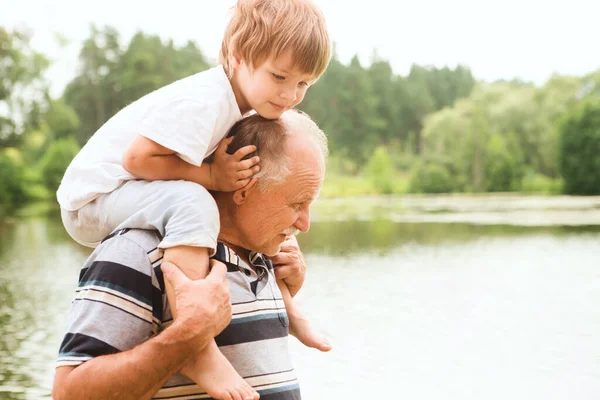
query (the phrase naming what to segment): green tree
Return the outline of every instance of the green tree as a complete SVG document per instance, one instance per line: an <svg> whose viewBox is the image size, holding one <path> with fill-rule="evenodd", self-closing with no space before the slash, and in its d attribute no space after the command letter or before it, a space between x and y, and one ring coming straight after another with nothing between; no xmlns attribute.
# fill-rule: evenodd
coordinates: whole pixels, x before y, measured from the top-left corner
<svg viewBox="0 0 600 400"><path fill-rule="evenodd" d="M80 149L79 145L73 137L60 139L52 143L44 156L40 162L40 167L44 185L52 192L55 192L59 186L65 171L68 166Z"/></svg>
<svg viewBox="0 0 600 400"><path fill-rule="evenodd" d="M24 204L26 197L22 183L24 171L24 167L18 150L10 147L0 151L0 219L10 214L19 207Z"/></svg>
<svg viewBox="0 0 600 400"><path fill-rule="evenodd" d="M518 188L525 171L536 176L544 175L556 180L558 172L557 156L558 140L554 127L559 117L572 108L581 84L577 79L554 77L544 87L538 88L526 83L502 82L491 84L480 83L467 98L456 101L453 107L436 112L426 118L422 134L424 143L422 157L427 160L434 160L446 166L455 178L455 189L466 191L505 190L509 188ZM504 168L510 172L503 184L497 174L490 178L489 173Z"/></svg>
<svg viewBox="0 0 600 400"><path fill-rule="evenodd" d="M440 69L433 67L424 67L417 65L413 65L407 77L399 83L397 90L399 100L401 104L400 111L404 125L404 131L410 133L412 145L416 154L420 154L423 146L421 134L425 117L431 113L454 105L457 99L469 96L475 85L475 81L469 69L460 65L454 70L444 67Z"/></svg>
<svg viewBox="0 0 600 400"><path fill-rule="evenodd" d="M410 183L410 191L416 193L449 193L453 191L451 174L447 168L443 165L432 162L423 162L416 166L411 174Z"/></svg>
<svg viewBox="0 0 600 400"><path fill-rule="evenodd" d="M47 84L43 77L43 73L50 64L46 57L32 49L30 45L30 34L24 31L17 30L10 32L0 26L0 148L18 145L31 112L39 107L46 100Z"/></svg>
<svg viewBox="0 0 600 400"><path fill-rule="evenodd" d="M81 127L77 132L77 140L82 146L96 130L121 109L154 90L197 72L207 69L209 65L199 48L192 41L177 49L172 40L164 42L157 36L148 35L138 32L131 40L126 49L122 48L118 32L110 27L99 29L92 25L89 39L85 39L79 58L80 70L77 76L70 82L65 91L64 96L66 103L76 111L81 121Z"/></svg>
<svg viewBox="0 0 600 400"><path fill-rule="evenodd" d="M379 140L376 134L380 128L381 120L377 115L376 108L378 103L376 95L373 91L367 72L361 65L356 55L347 68L334 57L331 62L327 71L314 88L309 89L307 98L300 108L312 116L328 135L333 154L338 153L354 161L356 165L356 171L365 164L377 145Z"/></svg>
<svg viewBox="0 0 600 400"><path fill-rule="evenodd" d="M458 101L454 108L447 108L432 114L426 118L422 134L423 138L423 150L419 158L424 162L440 165L453 177L451 185L454 190L463 191L474 187L473 177L474 165L480 166L474 162L475 147L473 135L478 132L472 124L474 109L473 103L471 99Z"/></svg>
<svg viewBox="0 0 600 400"><path fill-rule="evenodd" d="M67 86L64 93L65 102L77 112L81 122L81 127L77 133L77 139L80 144L84 144L93 133L113 115L119 110L121 102L114 99L120 97L120 90L117 73L119 60L121 56L120 37L115 29L107 27L102 30L92 24L90 37L83 42L79 57L79 73Z"/></svg>
<svg viewBox="0 0 600 400"><path fill-rule="evenodd" d="M559 160L560 171L564 179L564 190L567 194L590 195L600 195L600 99L590 99L583 102L570 114L562 120L559 130L560 134Z"/></svg>
<svg viewBox="0 0 600 400"><path fill-rule="evenodd" d="M415 154L421 154L422 148L422 138L421 134L425 117L435 110L435 100L430 93L426 69L417 65L413 65L408 76L398 88L399 93L399 97L403 99L401 113L405 127L405 131L409 133L412 147L413 147Z"/></svg>
<svg viewBox="0 0 600 400"><path fill-rule="evenodd" d="M132 39L119 61L119 85L121 89L122 103L121 108L156 89L180 79L207 69L210 67L200 49L191 40L184 46L178 49L171 40L164 42L157 36L151 36L138 32Z"/></svg>
<svg viewBox="0 0 600 400"><path fill-rule="evenodd" d="M398 77L394 75L390 64L386 61L380 60L375 54L371 65L367 70L372 90L376 98L375 111L377 118L374 122L374 130L373 134L377 136L379 144L388 145L397 141L400 142L406 140L406 132L403 131L400 109L401 102L396 97L396 87L398 84Z"/></svg>
<svg viewBox="0 0 600 400"><path fill-rule="evenodd" d="M394 170L393 163L385 147L378 147L374 152L368 162L366 169L369 179L371 183L378 193L385 194L391 194L393 190Z"/></svg>
<svg viewBox="0 0 600 400"><path fill-rule="evenodd" d="M486 190L489 192L506 192L512 190L517 184L518 175L517 168L513 159L507 148L504 137L499 134L494 134L489 140L486 146L485 174L486 176Z"/></svg>
<svg viewBox="0 0 600 400"><path fill-rule="evenodd" d="M44 119L44 120L54 139L61 139L75 135L81 125L79 118L75 111L61 99L52 101Z"/></svg>
<svg viewBox="0 0 600 400"><path fill-rule="evenodd" d="M586 85L585 80L578 77L554 75L540 88L538 89L534 100L538 108L537 116L545 119L540 125L542 133L536 137L537 156L538 157L535 170L539 173L554 178L559 177L558 156L558 131L556 127L563 116L567 114L576 106L580 99L590 94L586 92Z"/></svg>

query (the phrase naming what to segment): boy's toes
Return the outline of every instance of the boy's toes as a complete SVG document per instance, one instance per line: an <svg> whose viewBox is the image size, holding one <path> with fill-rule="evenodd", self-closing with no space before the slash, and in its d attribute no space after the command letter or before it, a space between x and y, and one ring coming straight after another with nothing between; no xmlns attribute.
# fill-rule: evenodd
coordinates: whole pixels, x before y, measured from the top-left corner
<svg viewBox="0 0 600 400"><path fill-rule="evenodd" d="M305 346L317 349L323 352L331 351L332 346L328 339L324 335L311 331L310 333L304 336L298 338Z"/></svg>
<svg viewBox="0 0 600 400"><path fill-rule="evenodd" d="M324 337L322 337L320 341L317 343L316 344L315 348L323 352L327 352L331 350L332 348L332 346L328 339Z"/></svg>
<svg viewBox="0 0 600 400"><path fill-rule="evenodd" d="M233 396L232 398L231 392L227 390L224 390L217 393L213 392L211 396L213 398L219 400L236 400Z"/></svg>
<svg viewBox="0 0 600 400"><path fill-rule="evenodd" d="M242 393L241 394L239 389L234 389L229 391L230 399L233 400L244 400L244 397Z"/></svg>
<svg viewBox="0 0 600 400"><path fill-rule="evenodd" d="M256 390L250 386L249 385L244 388L243 393L243 400L257 400L261 397L260 396Z"/></svg>

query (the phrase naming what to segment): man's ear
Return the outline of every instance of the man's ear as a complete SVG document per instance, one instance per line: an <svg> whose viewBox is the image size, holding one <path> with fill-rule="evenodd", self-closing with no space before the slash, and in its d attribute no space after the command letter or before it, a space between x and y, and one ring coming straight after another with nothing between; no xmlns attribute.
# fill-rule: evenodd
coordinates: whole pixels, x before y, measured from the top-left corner
<svg viewBox="0 0 600 400"><path fill-rule="evenodd" d="M234 70L238 68L242 64L242 60L237 50L232 50L229 55L229 63L230 67Z"/></svg>
<svg viewBox="0 0 600 400"><path fill-rule="evenodd" d="M236 205L241 205L247 202L249 197L253 191L257 189L256 184L259 178L252 178L250 182L244 187L235 191L233 194L233 200Z"/></svg>

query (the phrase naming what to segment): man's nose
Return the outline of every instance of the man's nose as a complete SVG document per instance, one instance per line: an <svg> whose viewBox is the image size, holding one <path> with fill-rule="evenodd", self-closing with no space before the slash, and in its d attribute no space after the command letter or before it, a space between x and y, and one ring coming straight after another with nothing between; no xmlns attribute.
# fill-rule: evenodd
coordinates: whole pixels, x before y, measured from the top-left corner
<svg viewBox="0 0 600 400"><path fill-rule="evenodd" d="M310 228L310 213L308 209L304 210L299 217L294 225L299 230L304 233L308 232Z"/></svg>

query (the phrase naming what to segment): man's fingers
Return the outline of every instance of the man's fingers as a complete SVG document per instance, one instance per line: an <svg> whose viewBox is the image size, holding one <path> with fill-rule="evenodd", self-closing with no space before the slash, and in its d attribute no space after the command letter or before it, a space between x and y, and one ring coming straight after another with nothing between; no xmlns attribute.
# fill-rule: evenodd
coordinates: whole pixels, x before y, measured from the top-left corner
<svg viewBox="0 0 600 400"><path fill-rule="evenodd" d="M289 253L281 251L279 253L274 256L269 257L269 258L272 262L275 265L282 264L286 264L293 260L293 256Z"/></svg>
<svg viewBox="0 0 600 400"><path fill-rule="evenodd" d="M300 253L299 248L296 241L292 241L286 240L280 246L280 253Z"/></svg>
<svg viewBox="0 0 600 400"><path fill-rule="evenodd" d="M280 267L274 268L274 272L276 279L280 279L279 280L287 278L290 274L291 272L291 268L289 267L284 266Z"/></svg>
<svg viewBox="0 0 600 400"><path fill-rule="evenodd" d="M252 145L248 145L241 148L237 150L234 154L235 157L240 161L247 155L252 153L256 151L256 146Z"/></svg>
<svg viewBox="0 0 600 400"><path fill-rule="evenodd" d="M283 265L281 266L276 266L274 269L274 273L276 278L279 279L285 279L294 276L298 275L301 271L299 266Z"/></svg>
<svg viewBox="0 0 600 400"><path fill-rule="evenodd" d="M164 261L161 265L161 269L165 278L170 282L173 288L176 288L180 286L190 280L177 266L169 262Z"/></svg>
<svg viewBox="0 0 600 400"><path fill-rule="evenodd" d="M223 263L213 259L210 259L210 271L205 280L211 280L215 282L220 282L224 281L227 271L226 267Z"/></svg>
<svg viewBox="0 0 600 400"><path fill-rule="evenodd" d="M295 235L288 235L280 247L280 251L293 252L300 252L300 250L297 239Z"/></svg>

